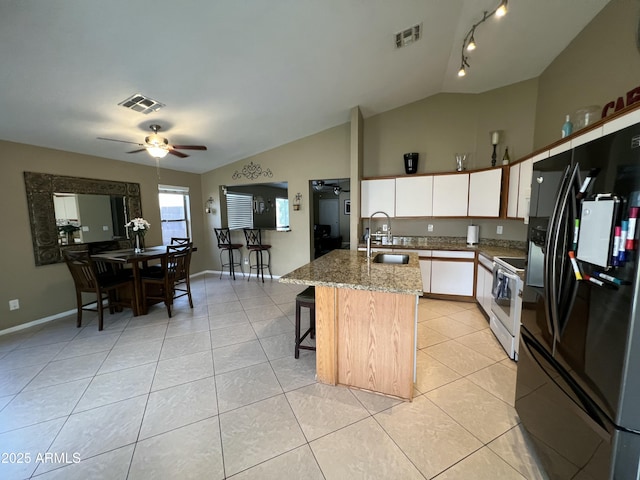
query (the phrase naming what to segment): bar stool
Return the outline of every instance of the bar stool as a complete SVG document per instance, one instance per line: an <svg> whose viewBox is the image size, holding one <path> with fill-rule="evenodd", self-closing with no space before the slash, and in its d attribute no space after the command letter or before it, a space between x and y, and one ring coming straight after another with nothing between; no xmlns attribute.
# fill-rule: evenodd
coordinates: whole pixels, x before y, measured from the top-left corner
<svg viewBox="0 0 640 480"><path fill-rule="evenodd" d="M256 279L260 273L263 282L264 284L264 267L268 269L270 277L273 278L270 267L270 251L271 245L263 244L261 240L261 229L247 229L243 229L245 236L249 259L249 269L250 269L248 281L250 281L252 269L256 269ZM251 264L251 253L255 252L255 264ZM268 260L266 264L264 262L263 253L266 252L268 256Z"/></svg>
<svg viewBox="0 0 640 480"><path fill-rule="evenodd" d="M220 278L222 278L224 267L228 267L231 276L235 281L235 266L239 266L244 277L244 272L242 266L242 261L241 244L235 244L231 243L231 236L229 228L214 228L218 243L218 248L220 249L221 271ZM240 258L238 262L235 261L234 254L236 250L240 253ZM224 252L226 252L228 256L228 263L224 263L222 257Z"/></svg>
<svg viewBox="0 0 640 480"><path fill-rule="evenodd" d="M296 312L295 335L295 358L299 359L299 350L302 349L315 351L317 347L309 346L300 345L309 334L311 339L315 338L315 287L311 286L296 296ZM301 337L301 307L309 308L310 326Z"/></svg>

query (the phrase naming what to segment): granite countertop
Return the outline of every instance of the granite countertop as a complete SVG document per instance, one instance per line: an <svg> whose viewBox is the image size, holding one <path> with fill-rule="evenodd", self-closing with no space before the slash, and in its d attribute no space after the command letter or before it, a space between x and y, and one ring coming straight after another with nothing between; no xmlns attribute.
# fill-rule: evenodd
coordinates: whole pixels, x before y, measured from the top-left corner
<svg viewBox="0 0 640 480"><path fill-rule="evenodd" d="M409 263L405 265L376 263L366 257L366 253L349 250L334 250L329 253L281 277L279 282L295 284L323 286L415 295L422 295L423 291L421 272L417 253L409 253Z"/></svg>
<svg viewBox="0 0 640 480"><path fill-rule="evenodd" d="M393 237L393 244L372 243L372 249L426 250L444 250L467 251L477 252L491 259L495 256L518 257L526 258L526 243L521 241L510 241L489 239L480 242L480 244L472 246L467 245L465 237L439 237L431 236L429 237ZM365 243L358 246L366 248Z"/></svg>

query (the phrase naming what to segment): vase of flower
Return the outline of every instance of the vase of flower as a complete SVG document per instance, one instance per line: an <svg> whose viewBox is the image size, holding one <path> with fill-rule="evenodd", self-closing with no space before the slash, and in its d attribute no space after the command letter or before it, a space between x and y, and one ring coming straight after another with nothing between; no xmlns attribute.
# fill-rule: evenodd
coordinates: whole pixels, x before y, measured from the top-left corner
<svg viewBox="0 0 640 480"><path fill-rule="evenodd" d="M129 234L133 236L134 246L134 253L138 254L144 252L144 238L146 231L150 228L150 224L142 218L136 218L125 224Z"/></svg>
<svg viewBox="0 0 640 480"><path fill-rule="evenodd" d="M134 253L139 254L144 252L144 238L139 234L135 234L135 242Z"/></svg>

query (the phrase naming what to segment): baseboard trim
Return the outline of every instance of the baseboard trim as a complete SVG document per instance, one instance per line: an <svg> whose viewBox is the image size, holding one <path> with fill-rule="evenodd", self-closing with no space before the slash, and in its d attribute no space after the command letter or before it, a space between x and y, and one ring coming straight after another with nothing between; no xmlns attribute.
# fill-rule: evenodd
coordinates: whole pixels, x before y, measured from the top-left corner
<svg viewBox="0 0 640 480"><path fill-rule="evenodd" d="M50 322L51 321L71 315L76 313L78 309L74 308L64 312L62 312L49 316L29 322L11 327L6 329L0 330L0 336L13 333L28 328Z"/></svg>

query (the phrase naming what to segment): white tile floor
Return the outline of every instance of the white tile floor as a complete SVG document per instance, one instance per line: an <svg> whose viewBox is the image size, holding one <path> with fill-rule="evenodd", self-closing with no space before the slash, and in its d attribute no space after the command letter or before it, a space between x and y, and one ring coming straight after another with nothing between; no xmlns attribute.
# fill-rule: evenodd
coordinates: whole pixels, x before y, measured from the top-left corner
<svg viewBox="0 0 640 480"><path fill-rule="evenodd" d="M145 317L132 318L129 311L105 317L105 331L98 332L94 314L85 312L87 325L77 330L74 316L0 338L0 479L81 479L338 479L543 479L513 407L516 367L501 350L475 304L428 300L420 300L418 376L414 401L407 403L356 390L315 383L315 352L303 351L299 360L293 359L294 298L302 288L267 280L263 283L201 275L191 283L196 307L192 310L179 298L173 318L168 319L164 308L156 307Z"/></svg>

